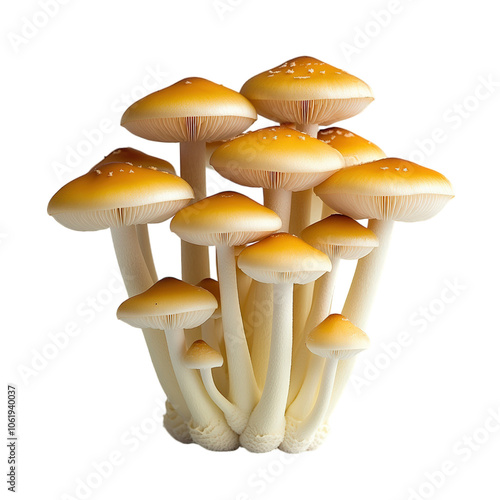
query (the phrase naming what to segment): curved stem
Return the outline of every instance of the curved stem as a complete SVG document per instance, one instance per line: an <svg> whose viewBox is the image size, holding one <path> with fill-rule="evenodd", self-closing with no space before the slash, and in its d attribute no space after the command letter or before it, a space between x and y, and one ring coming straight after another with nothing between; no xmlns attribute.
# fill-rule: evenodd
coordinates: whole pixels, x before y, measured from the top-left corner
<svg viewBox="0 0 500 500"><path fill-rule="evenodd" d="M148 225L146 224L141 224L136 226L137 234L138 239L142 254L151 277L154 284L158 281L158 277L155 266L151 248Z"/></svg>
<svg viewBox="0 0 500 500"><path fill-rule="evenodd" d="M193 189L195 195L192 204L206 197L206 146L205 142L186 142L180 144L180 173L182 178L187 181ZM210 277L210 271L208 247L195 245L181 240L182 276L183 280L191 284L196 284L205 278Z"/></svg>
<svg viewBox="0 0 500 500"><path fill-rule="evenodd" d="M280 230L284 232L288 232L289 228L292 195L292 191L287 191L283 189L264 189L264 205L275 212L282 220L282 226Z"/></svg>
<svg viewBox="0 0 500 500"><path fill-rule="evenodd" d="M225 245L221 245L216 248L219 278L223 327L229 377L229 390L230 400L234 402L238 408L244 412L251 412L257 401L259 392L256 384L245 334L238 297L236 270L236 265L233 248Z"/></svg>
<svg viewBox="0 0 500 500"><path fill-rule="evenodd" d="M295 438L299 441L307 440L313 437L315 432L324 421L328 409L336 374L338 363L338 358L335 357L326 361L323 377L316 402L313 409L302 423L299 424L296 433Z"/></svg>
<svg viewBox="0 0 500 500"><path fill-rule="evenodd" d="M227 421L232 430L238 434L242 433L248 420L248 415L244 415L238 408L227 399L222 394L215 385L211 369L201 369L200 372L203 383L208 394L212 400L224 414Z"/></svg>
<svg viewBox="0 0 500 500"><path fill-rule="evenodd" d="M394 221L369 220L368 226L377 236L379 240L379 246L375 248L365 257L359 260L356 269L354 276L342 313L346 317L359 328L364 329L368 319L386 258L390 242ZM340 361L331 403L332 412L346 386L355 364L355 358Z"/></svg>
<svg viewBox="0 0 500 500"><path fill-rule="evenodd" d="M301 378L303 382L296 398L287 410L287 414L296 419L301 420L310 412L315 400L324 365L324 358L312 354L307 348L305 344L305 340L308 333L325 319L330 313L337 272L339 267L340 259L337 258L332 260L332 271L325 274L317 280L315 285L312 306L306 325L301 336L301 340L302 348L297 358L298 366L296 372L292 375Z"/></svg>
<svg viewBox="0 0 500 500"><path fill-rule="evenodd" d="M129 296L133 296L143 292L153 284L149 271L145 263L139 243L135 226L111 228L111 232L118 264ZM151 329L142 329L152 363L162 388L171 404L186 421L191 417L178 384L172 367L166 340L160 331Z"/></svg>
<svg viewBox="0 0 500 500"><path fill-rule="evenodd" d="M251 414L246 432L258 435L263 435L284 436L285 424L285 413L290 377L292 350L292 318L293 284L275 284L273 288L273 313L272 336L269 361L266 379L261 399Z"/></svg>
<svg viewBox="0 0 500 500"><path fill-rule="evenodd" d="M196 372L186 367L184 363L183 358L186 350L184 332L180 329L174 330L166 330L165 335L172 361L172 365L180 387L194 422L195 426L206 427L215 422L223 419L223 415L213 402L209 398L200 378Z"/></svg>

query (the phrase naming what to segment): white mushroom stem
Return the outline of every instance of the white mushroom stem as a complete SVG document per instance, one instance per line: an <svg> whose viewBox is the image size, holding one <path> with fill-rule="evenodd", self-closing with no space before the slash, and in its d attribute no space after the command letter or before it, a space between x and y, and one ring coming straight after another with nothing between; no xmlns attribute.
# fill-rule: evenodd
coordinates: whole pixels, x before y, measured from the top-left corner
<svg viewBox="0 0 500 500"><path fill-rule="evenodd" d="M309 332L327 318L330 313L335 285L336 277L340 262L339 257L332 259L332 271L326 273L316 281L313 298L312 307L305 327L302 333L300 343L303 345L296 358L297 370L292 372L292 376L297 377L303 380L302 385L297 396L287 411L287 415L298 420L302 420L310 412L315 400L324 365L324 358L318 356L312 355L305 345L305 338Z"/></svg>
<svg viewBox="0 0 500 500"><path fill-rule="evenodd" d="M195 196L192 203L194 203L206 197L206 142L185 142L180 144L180 173L182 178L187 181L193 189ZM191 284L195 284L210 276L209 258L208 247L195 245L181 240L182 276L183 280Z"/></svg>
<svg viewBox="0 0 500 500"><path fill-rule="evenodd" d="M212 374L216 381L217 386L223 394L227 394L228 387L227 378L227 369L226 367L227 361L225 357L225 348L222 333L222 329L221 318L214 319L210 319L201 326L202 338L209 346L223 355L224 361L224 365L213 369Z"/></svg>
<svg viewBox="0 0 500 500"><path fill-rule="evenodd" d="M228 424L235 433L240 434L243 432L248 420L248 415L239 410L236 406L223 396L215 385L211 369L207 368L208 369L200 369L201 377L206 390L211 399L224 414Z"/></svg>
<svg viewBox="0 0 500 500"><path fill-rule="evenodd" d="M216 422L220 421L224 418L220 411L209 397L198 374L193 370L186 367L184 363L184 356L186 349L184 333L182 329L173 329L169 330L165 330L165 335L171 357L173 368L181 390L193 419L194 426L204 428Z"/></svg>
<svg viewBox="0 0 500 500"><path fill-rule="evenodd" d="M138 239L141 250L143 256L153 282L154 283L158 282L158 277L155 266L151 248L148 225L146 224L141 224L136 226L137 234Z"/></svg>
<svg viewBox="0 0 500 500"><path fill-rule="evenodd" d="M282 222L281 231L288 232L289 228L292 196L292 192L282 189L264 189L264 205L276 213L281 218Z"/></svg>
<svg viewBox="0 0 500 500"><path fill-rule="evenodd" d="M359 260L356 269L342 312L344 316L361 329L365 329L375 296L389 247L394 222L389 220L384 221L371 219L367 226L378 236L379 246L375 248L365 257ZM331 407L332 412L348 381L355 364L355 358L340 360L338 372L332 396Z"/></svg>
<svg viewBox="0 0 500 500"><path fill-rule="evenodd" d="M135 226L126 226L122 227L110 228L118 263L128 295L133 296L143 292L154 284L145 263L139 243ZM186 421L191 417L178 384L172 367L167 344L165 338L158 330L148 329L142 329L152 363L162 388L171 404Z"/></svg>
<svg viewBox="0 0 500 500"><path fill-rule="evenodd" d="M218 245L216 249L221 301L222 319L229 378L229 398L241 411L250 413L258 400L259 392L254 375L249 351L245 335L238 296L234 248L227 245Z"/></svg>
<svg viewBox="0 0 500 500"><path fill-rule="evenodd" d="M322 380L316 402L312 410L306 418L302 422L298 424L294 437L298 441L305 441L311 439L318 428L324 421L328 410L332 392L334 386L338 363L338 358L334 357L327 360L325 366Z"/></svg>
<svg viewBox="0 0 500 500"><path fill-rule="evenodd" d="M272 438L271 445L276 446L275 442L284 436L285 426L285 411L289 385L292 354L292 325L293 303L293 284L286 283L282 284L275 284L273 288L273 313L272 336L269 360L266 379L261 399L251 414L248 425L243 434L247 434L245 441L250 444L253 437L270 435Z"/></svg>
<svg viewBox="0 0 500 500"><path fill-rule="evenodd" d="M273 289L273 284L263 283L253 281L250 290L243 312L245 333L252 337L251 358L254 372L257 384L261 390L264 386L268 364L272 332Z"/></svg>

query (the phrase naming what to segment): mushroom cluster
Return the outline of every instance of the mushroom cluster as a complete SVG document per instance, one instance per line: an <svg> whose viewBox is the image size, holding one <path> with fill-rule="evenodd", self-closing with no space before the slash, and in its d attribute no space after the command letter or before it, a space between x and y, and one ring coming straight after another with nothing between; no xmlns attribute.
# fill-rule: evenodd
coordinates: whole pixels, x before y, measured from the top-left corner
<svg viewBox="0 0 500 500"><path fill-rule="evenodd" d="M49 202L48 213L61 224L78 232L110 229L116 255L129 297L118 309L117 318L142 330L158 379L167 397L164 427L176 440L217 451L233 450L241 446L252 452L267 452L277 448L292 454L317 448L328 433L328 421L353 369L355 356L370 345L364 330L382 271L394 221L413 222L433 218L454 195L449 181L437 172L402 159L388 158L378 146L343 128L319 129L360 113L373 99L370 87L356 77L311 57L298 57L249 79L239 93L201 78L187 78L137 101L123 114L122 125L132 133L148 140L180 143L180 177L169 162L128 147L113 151L85 174L62 187ZM158 280L147 225L171 219L170 229L181 239L182 281L171 276ZM223 177L239 185L263 188L263 205L237 192L222 192L207 198L205 172L209 164ZM341 314L331 312L337 271L343 260L359 261ZM257 119L257 113L278 123L274 126L244 133ZM215 246L217 269L210 269L208 246Z"/></svg>

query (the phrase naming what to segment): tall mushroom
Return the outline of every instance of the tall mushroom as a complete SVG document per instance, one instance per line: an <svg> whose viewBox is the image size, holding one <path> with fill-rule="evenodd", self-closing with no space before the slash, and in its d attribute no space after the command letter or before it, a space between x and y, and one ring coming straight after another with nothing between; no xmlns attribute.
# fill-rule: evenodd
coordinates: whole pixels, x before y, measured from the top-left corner
<svg viewBox="0 0 500 500"><path fill-rule="evenodd" d="M232 450L238 448L238 437L228 426L222 413L210 398L197 374L185 366L184 359L186 351L184 329L198 327L211 317L217 306L217 301L213 295L203 289L172 278L164 278L144 292L128 299L119 306L117 313L117 318L134 327L146 329L164 330L173 368L183 395L192 417L189 426L193 441L210 450L219 451Z"/></svg>
<svg viewBox="0 0 500 500"><path fill-rule="evenodd" d="M338 363L342 360L352 359L358 354L369 347L370 341L366 334L343 316L338 314L331 314L307 335L307 347L315 355L326 361L320 388L313 408L303 420L297 421L287 416L287 432L281 450L292 453L296 453L307 450L314 435L323 424L329 407L332 390L335 382Z"/></svg>
<svg viewBox="0 0 500 500"><path fill-rule="evenodd" d="M242 270L256 281L273 284L273 313L272 336L267 373L261 399L251 414L248 424L240 438L241 444L252 452L267 452L278 447L282 441L285 433L285 414L290 378L292 355L292 339L293 285L297 283L304 284L315 280L331 269L331 263L327 256L304 242L297 237L283 232L270 236L242 251L238 259L238 265Z"/></svg>
<svg viewBox="0 0 500 500"><path fill-rule="evenodd" d="M394 158L388 158L344 169L335 173L326 181L316 187L315 191L325 203L335 210L356 219L369 219L368 227L376 234L379 240L379 246L358 262L354 276L342 313L361 328L365 328L388 249L394 221L414 222L428 219L436 215L454 195L450 182L440 173L405 160ZM354 364L352 359L340 362L339 372L335 386L332 404L336 402L345 385Z"/></svg>
<svg viewBox="0 0 500 500"><path fill-rule="evenodd" d="M153 284L138 241L136 228L137 224L157 223L167 220L181 208L187 205L193 197L193 191L185 181L174 175L149 168L137 168L125 163L108 163L68 183L53 196L48 205L48 213L63 226L79 231L92 231L110 228L118 263L129 296L142 292ZM145 329L144 334L153 365L163 389L173 406L186 420L190 417L172 370L166 343L152 329Z"/></svg>
<svg viewBox="0 0 500 500"><path fill-rule="evenodd" d="M224 177L241 185L264 188L264 204L275 211L283 221L282 229L288 232L292 191L298 191L311 188L325 180L335 171L345 166L341 154L320 141L309 136L284 126L266 128L245 134L225 143L214 152L210 161L215 170Z"/></svg>
<svg viewBox="0 0 500 500"><path fill-rule="evenodd" d="M91 169L98 170L104 165L117 162L126 163L137 168L147 168L163 171L175 175L175 168L167 161L147 154L133 148L127 147L114 150ZM150 273L153 282L157 282L158 278L151 249L148 227L148 224L138 224L136 227L139 244L145 261Z"/></svg>
<svg viewBox="0 0 500 500"><path fill-rule="evenodd" d="M246 426L248 416L226 398L215 385L212 373L212 369L223 365L224 360L221 354L215 350L203 340L198 340L193 343L184 356L184 363L189 369L200 370L201 377L206 390L211 399L220 409L223 413L229 425L236 434L241 434Z"/></svg>
<svg viewBox="0 0 500 500"><path fill-rule="evenodd" d="M305 339L308 333L327 317L330 313L337 271L341 260L357 260L363 258L378 246L378 239L372 231L347 216L336 214L328 217L308 227L302 232L301 237L306 242L329 256L332 263L332 270L320 278L315 284L311 309L304 328L302 332L296 332L298 338L294 345L296 349L293 360L292 380L290 389L289 402L294 401L287 411L288 415L300 420L308 413L314 400L325 361L319 357L310 355L305 343Z"/></svg>
<svg viewBox="0 0 500 500"><path fill-rule="evenodd" d="M193 77L182 80L162 90L153 93L141 99L129 107L123 114L121 125L134 134L149 140L164 142L180 142L181 176L194 188L195 202L206 197L206 143L232 138L247 129L257 118L256 111L247 99L240 94L223 86L202 78ZM209 268L208 249L182 242L182 275L184 280L194 284L205 278L210 276Z"/></svg>
<svg viewBox="0 0 500 500"><path fill-rule="evenodd" d="M216 249L224 335L229 377L229 398L242 411L249 414L257 402L259 394L253 371L242 319L238 295L234 247L255 241L277 231L281 226L281 220L275 213L247 197L238 193L230 192L223 192L200 201L179 211L171 221L171 230L184 240L196 245L214 245Z"/></svg>

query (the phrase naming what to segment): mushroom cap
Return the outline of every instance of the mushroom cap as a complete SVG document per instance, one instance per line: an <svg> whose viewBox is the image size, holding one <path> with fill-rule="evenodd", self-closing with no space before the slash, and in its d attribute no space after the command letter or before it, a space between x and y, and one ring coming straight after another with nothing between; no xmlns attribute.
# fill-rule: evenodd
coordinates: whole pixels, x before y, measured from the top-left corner
<svg viewBox="0 0 500 500"><path fill-rule="evenodd" d="M340 127L331 127L331 128L320 130L317 138L334 148L341 153L344 158L346 166L353 166L378 160L386 157L386 154L376 145L360 136Z"/></svg>
<svg viewBox="0 0 500 500"><path fill-rule="evenodd" d="M260 115L280 123L306 123L326 125L351 117L359 113L374 99L371 89L366 83L354 76L330 65L311 57L304 56L289 60L281 65L252 77L242 86L241 93L251 101Z"/></svg>
<svg viewBox="0 0 500 500"><path fill-rule="evenodd" d="M261 187L267 189L284 189L288 191L299 191L308 189L327 179L332 173L345 165L342 155L332 148L315 138L284 126L266 128L245 134L223 144L213 153L210 162L216 171L227 179L242 185L253 187Z"/></svg>
<svg viewBox="0 0 500 500"><path fill-rule="evenodd" d="M170 227L180 238L192 244L208 246L213 245L220 245L237 246L258 240L280 229L282 222L277 214L244 195L234 192L223 192L201 200L180 210L172 220Z"/></svg>
<svg viewBox="0 0 500 500"><path fill-rule="evenodd" d="M211 318L213 319L217 319L222 317L221 305L220 294L219 282L211 278L205 278L196 285L208 291L217 299L218 305Z"/></svg>
<svg viewBox="0 0 500 500"><path fill-rule="evenodd" d="M53 196L48 205L48 213L63 225L73 230L88 231L139 224L164 222L195 197L193 191L186 181L172 174L149 168L134 167L126 163L108 163L66 184Z"/></svg>
<svg viewBox="0 0 500 500"><path fill-rule="evenodd" d="M168 277L161 280L144 292L128 299L119 306L117 313L117 318L137 328L149 328L166 330L195 328L209 319L217 307L217 299L209 292L202 288L188 284L175 278Z"/></svg>
<svg viewBox="0 0 500 500"><path fill-rule="evenodd" d="M338 258L348 260L356 260L362 258L372 251L371 250L379 245L377 236L369 229L363 226L351 218L344 215L334 214L307 227L303 230L300 236L307 243L328 255L332 260Z"/></svg>
<svg viewBox="0 0 500 500"><path fill-rule="evenodd" d="M133 134L150 140L164 142L183 142L200 141L209 142L232 138L247 129L258 117L252 104L239 93L205 79L195 77L184 79L166 88L153 93L132 104L125 112L120 123Z"/></svg>
<svg viewBox="0 0 500 500"><path fill-rule="evenodd" d="M105 164L118 162L123 163L128 163L135 167L145 167L162 171L175 175L175 169L168 161L149 155L133 148L128 147L126 148L120 148L113 151L102 160L98 164L94 166L92 170L98 169Z"/></svg>
<svg viewBox="0 0 500 500"><path fill-rule="evenodd" d="M314 189L315 193L332 209L356 219L364 218L412 222L429 219L438 213L454 195L451 184L446 177L435 171L405 160L394 158L387 158L361 165L347 168L338 171Z"/></svg>
<svg viewBox="0 0 500 500"><path fill-rule="evenodd" d="M191 369L210 369L222 366L224 361L224 360L221 354L211 347L203 340L196 340L187 351L184 356L184 362L187 367Z"/></svg>
<svg viewBox="0 0 500 500"><path fill-rule="evenodd" d="M329 358L336 357L340 359L347 359L368 348L370 344L368 336L359 328L354 325L345 317L339 314L333 314L329 316L309 333L306 338L306 345L311 352L319 356Z"/></svg>
<svg viewBox="0 0 500 500"><path fill-rule="evenodd" d="M288 283L305 284L315 280L333 268L328 256L311 246L296 236L286 233L278 233L270 236L244 249L238 257L238 267L246 274L256 281L275 284Z"/></svg>

